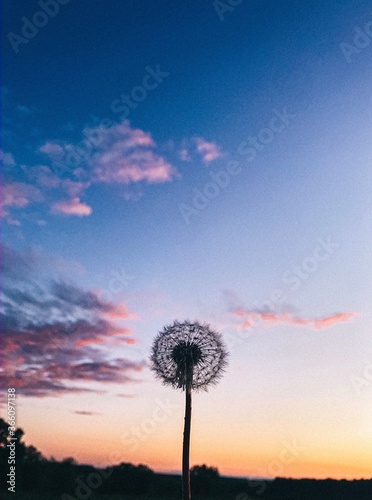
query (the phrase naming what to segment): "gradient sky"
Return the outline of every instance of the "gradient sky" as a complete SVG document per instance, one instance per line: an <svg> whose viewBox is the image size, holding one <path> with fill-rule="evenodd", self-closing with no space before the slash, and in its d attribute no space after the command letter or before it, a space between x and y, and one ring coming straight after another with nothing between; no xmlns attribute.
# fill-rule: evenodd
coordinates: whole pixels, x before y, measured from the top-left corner
<svg viewBox="0 0 372 500"><path fill-rule="evenodd" d="M157 331L177 318L207 322L222 333L230 351L228 371L217 386L194 396L191 463L217 466L222 474L234 475L350 478L371 477L372 437L370 418L372 408L371 273L372 170L371 161L372 2L368 1L278 1L199 2L81 1L48 4L43 15L40 2L22 0L3 4L2 109L2 341L6 360L1 374L5 385L18 387L18 423L26 432L25 440L46 455L100 465L122 462L144 463L158 471L180 471L184 395L155 381L148 362L152 340Z"/></svg>

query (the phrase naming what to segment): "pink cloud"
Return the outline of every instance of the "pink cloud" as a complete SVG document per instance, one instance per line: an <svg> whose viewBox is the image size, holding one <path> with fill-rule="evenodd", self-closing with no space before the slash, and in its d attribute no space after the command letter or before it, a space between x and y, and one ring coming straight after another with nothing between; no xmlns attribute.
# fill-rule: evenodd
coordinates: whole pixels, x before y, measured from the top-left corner
<svg viewBox="0 0 372 500"><path fill-rule="evenodd" d="M204 163L208 164L213 161L221 157L222 155L219 148L216 143L207 141L201 137L197 137L195 140L197 147L197 151L202 157Z"/></svg>
<svg viewBox="0 0 372 500"><path fill-rule="evenodd" d="M20 182L14 182L12 183L4 184L1 192L0 211L2 216L8 216L9 214L6 207L23 208L34 202L41 202L43 198L41 193L39 189L29 184L24 183Z"/></svg>
<svg viewBox="0 0 372 500"><path fill-rule="evenodd" d="M240 328L244 329L248 329L254 326L255 323L260 322L269 326L273 326L281 324L285 324L293 326L306 326L318 330L329 327L337 323L350 322L355 318L357 314L353 312L338 313L321 318L306 318L296 317L289 313L261 312L257 311L245 310L240 308L233 311L233 315L241 320Z"/></svg>
<svg viewBox="0 0 372 500"><path fill-rule="evenodd" d="M87 136L95 136L96 146L88 159L93 172L93 181L103 183L110 183L129 184L144 181L150 184L168 182L177 174L174 168L162 157L155 153L156 145L150 134L138 129L132 129L128 120L106 129L98 128L86 130Z"/></svg>
<svg viewBox="0 0 372 500"><path fill-rule="evenodd" d="M130 184L145 182L149 184L169 182L177 175L176 171L164 157L156 153L157 145L150 134L140 129L131 128L129 121L125 120L109 127L98 126L92 127L85 127L82 132L83 138L78 144L47 142L39 148L39 151L46 154L53 160L57 159L66 170L85 179L87 184L81 184L80 190L86 189L91 183ZM72 197L80 192L76 182L76 189ZM68 188L66 180L63 182L62 188Z"/></svg>
<svg viewBox="0 0 372 500"><path fill-rule="evenodd" d="M80 217L87 216L91 215L92 209L88 204L82 203L78 197L67 200L62 200L54 203L51 209L53 213L58 214L71 215L75 215Z"/></svg>
<svg viewBox="0 0 372 500"><path fill-rule="evenodd" d="M325 328L331 326L336 323L345 322L349 322L353 320L356 315L356 313L338 313L328 317L322 318L315 320L315 327L316 329L320 329Z"/></svg>
<svg viewBox="0 0 372 500"><path fill-rule="evenodd" d="M121 303L120 303L111 308L106 314L107 319L114 320L130 319L134 319L134 314L130 313L126 305Z"/></svg>

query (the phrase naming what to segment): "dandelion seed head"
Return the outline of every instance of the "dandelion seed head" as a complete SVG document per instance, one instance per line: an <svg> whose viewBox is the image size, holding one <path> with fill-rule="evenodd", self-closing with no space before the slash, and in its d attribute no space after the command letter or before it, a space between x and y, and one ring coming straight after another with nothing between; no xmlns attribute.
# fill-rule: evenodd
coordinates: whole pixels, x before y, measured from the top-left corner
<svg viewBox="0 0 372 500"><path fill-rule="evenodd" d="M220 334L214 331L207 325L202 325L197 322L182 322L175 321L172 325L166 326L156 337L153 344L151 357L152 369L158 378L162 379L163 383L185 390L188 385L193 389L207 389L208 385L216 383L223 373L227 363L227 352Z"/></svg>

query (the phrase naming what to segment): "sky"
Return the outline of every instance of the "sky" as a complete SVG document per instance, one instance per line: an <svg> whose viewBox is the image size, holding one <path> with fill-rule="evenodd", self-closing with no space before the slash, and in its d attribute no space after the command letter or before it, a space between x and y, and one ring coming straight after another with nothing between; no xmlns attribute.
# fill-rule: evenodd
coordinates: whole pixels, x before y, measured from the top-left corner
<svg viewBox="0 0 372 500"><path fill-rule="evenodd" d="M372 173L371 118L372 3L368 1L200 1L194 3L129 1L21 1L2 4L1 153L2 165L1 325L4 362L1 372L4 387L17 387L17 424L25 430L25 443L34 445L46 456L103 466L122 462L143 463L157 471L180 471L185 395L156 381L148 360L156 332L177 320L200 321L221 332L229 353L229 364L219 385L194 395L190 463L214 466L227 476L371 478L372 437L370 414L372 409L371 270Z"/></svg>

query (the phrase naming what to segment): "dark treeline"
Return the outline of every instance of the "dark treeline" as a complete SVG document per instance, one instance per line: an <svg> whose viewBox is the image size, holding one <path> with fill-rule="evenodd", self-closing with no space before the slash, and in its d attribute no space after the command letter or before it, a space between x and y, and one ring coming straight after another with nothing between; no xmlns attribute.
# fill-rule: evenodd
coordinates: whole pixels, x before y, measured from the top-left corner
<svg viewBox="0 0 372 500"><path fill-rule="evenodd" d="M181 498L181 476L166 474L156 474L146 466L123 463L103 470L86 465L77 465L71 457L62 461L44 458L33 446L26 446L22 440L23 432L20 428L14 434L16 465L15 474L16 494L9 492L9 498L80 500L87 500L116 498L115 494L127 499L169 499ZM298 480L278 478L274 480L255 480L221 477L216 468L203 465L193 467L191 474L191 485L194 499L269 500L370 500L372 496L372 480L363 480L347 481L302 479ZM0 487L2 492L7 492L9 487L9 443L8 424L0 418L0 460L1 480Z"/></svg>

